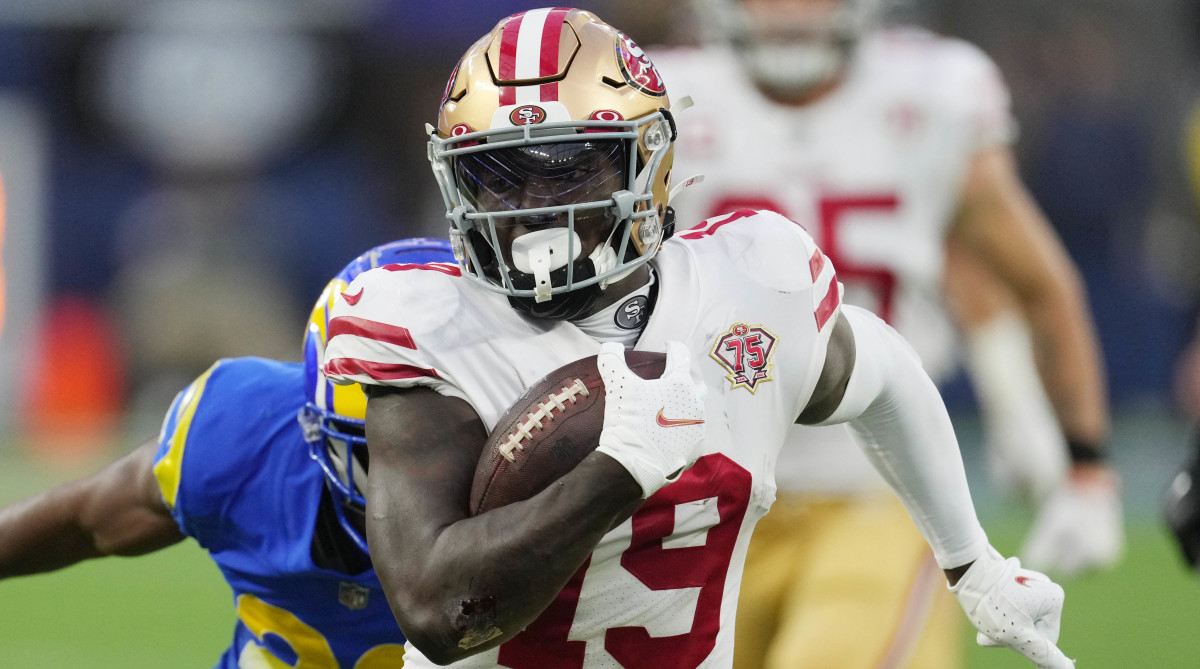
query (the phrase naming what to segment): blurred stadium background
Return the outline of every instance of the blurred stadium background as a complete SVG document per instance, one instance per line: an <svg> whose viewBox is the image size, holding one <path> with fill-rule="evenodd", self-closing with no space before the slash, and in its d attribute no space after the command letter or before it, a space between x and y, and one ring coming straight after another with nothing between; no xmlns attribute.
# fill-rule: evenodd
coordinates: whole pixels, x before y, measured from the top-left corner
<svg viewBox="0 0 1200 669"><path fill-rule="evenodd" d="M431 120L447 75L468 43L508 13L545 4L525 1L303 0L277 4L263 0L3 0L0 4L0 164L7 215L3 252L6 285L0 317L0 506L90 471L152 435L173 394L217 357L252 354L299 360L303 310L331 274L364 248L401 236L445 233L438 198L424 158L423 122ZM1188 124L1200 104L1200 13L1194 0L910 0L901 9L910 19L977 43L999 63L1011 87L1022 132L1018 147L1023 174L1084 272L1105 353L1115 418L1112 451L1124 479L1129 539L1127 558L1117 572L1069 581L1063 649L1093 668L1200 667L1200 579L1185 570L1159 518L1162 493L1189 452L1189 421L1172 386L1177 361L1194 330L1200 303L1200 220L1194 167L1200 134ZM226 645L233 620L228 590L194 542L146 558L100 561L58 574L0 582L0 667L206 667ZM1015 551L1030 513L993 491L982 469L971 389L962 381L947 390L982 517L1001 550ZM687 42L693 33L674 3L596 0L583 3L645 45ZM971 668L1022 666L1014 656L972 649Z"/></svg>

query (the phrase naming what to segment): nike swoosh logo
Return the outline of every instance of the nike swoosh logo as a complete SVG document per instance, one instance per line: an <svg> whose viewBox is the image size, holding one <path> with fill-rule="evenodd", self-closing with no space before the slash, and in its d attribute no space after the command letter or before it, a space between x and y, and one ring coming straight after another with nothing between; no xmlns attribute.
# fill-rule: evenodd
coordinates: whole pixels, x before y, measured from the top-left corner
<svg viewBox="0 0 1200 669"><path fill-rule="evenodd" d="M1026 576L1018 576L1014 578L1018 584L1027 587L1033 587L1029 583L1029 581L1034 580Z"/></svg>
<svg viewBox="0 0 1200 669"><path fill-rule="evenodd" d="M659 426L664 427L674 427L692 425L703 424L705 421L701 419L672 419L666 418L663 414L664 409L660 409L656 416L656 421Z"/></svg>
<svg viewBox="0 0 1200 669"><path fill-rule="evenodd" d="M346 292L342 292L341 295L349 305L353 306L357 304L361 298L365 288L360 287L360 289L357 294L352 295Z"/></svg>

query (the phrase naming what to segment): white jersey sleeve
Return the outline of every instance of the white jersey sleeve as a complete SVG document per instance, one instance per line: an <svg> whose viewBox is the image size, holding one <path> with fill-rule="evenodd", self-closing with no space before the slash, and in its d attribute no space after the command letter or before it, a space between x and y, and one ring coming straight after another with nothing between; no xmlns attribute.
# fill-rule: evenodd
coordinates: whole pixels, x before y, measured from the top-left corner
<svg viewBox="0 0 1200 669"><path fill-rule="evenodd" d="M840 312L843 289L833 264L801 225L774 211L743 209L709 219L677 236L695 256L697 265L716 267L718 263L727 264L723 272L714 272L710 281L726 284L707 291L716 294L728 291L730 285L743 284L747 299L758 290L765 289L788 295L806 295L799 313L786 314L787 318L802 321L795 324L796 329L811 329L811 344L806 344L807 363L804 375L804 385L788 418L793 421L807 404L823 366L829 339ZM720 253L730 259L706 258L710 250L704 239L721 235L722 246L712 248L713 254ZM749 376L743 382L739 374L750 373L734 369L730 380L736 384L745 383L754 389ZM721 358L719 351L711 351L710 357Z"/></svg>
<svg viewBox="0 0 1200 669"><path fill-rule="evenodd" d="M328 379L337 384L385 385L403 388L425 386L447 396L465 397L457 383L439 368L418 342L444 326L450 314L447 302L455 293L449 286L449 277L457 275L458 269L451 265L434 263L426 265L394 265L377 268L359 275L336 300L330 315L323 369Z"/></svg>
<svg viewBox="0 0 1200 669"><path fill-rule="evenodd" d="M939 39L939 48L942 52L940 60L947 71L948 85L944 88L948 93L948 104L954 107L970 123L969 130L975 151L998 145L1008 144L1015 140L1017 126L1011 112L1011 96L999 70L991 59L978 47L963 41L951 39Z"/></svg>

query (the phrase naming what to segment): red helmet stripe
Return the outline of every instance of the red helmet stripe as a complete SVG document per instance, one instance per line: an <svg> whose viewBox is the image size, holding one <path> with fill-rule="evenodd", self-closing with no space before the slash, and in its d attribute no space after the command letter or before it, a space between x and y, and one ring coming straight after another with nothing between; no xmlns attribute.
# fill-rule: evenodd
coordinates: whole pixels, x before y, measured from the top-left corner
<svg viewBox="0 0 1200 669"><path fill-rule="evenodd" d="M570 8L558 8L530 10L512 17L502 30L497 69L500 80L522 80L535 79L554 75L559 71L560 47L563 26ZM534 87L500 86L500 106L558 100L558 82L553 82Z"/></svg>
<svg viewBox="0 0 1200 669"><path fill-rule="evenodd" d="M524 22L525 13L514 16L505 26L502 33L500 49L500 57L498 65L499 76L503 80L513 80L516 76L516 62L518 39L521 27ZM500 106L516 104L516 88L501 86L499 90L500 94Z"/></svg>
<svg viewBox="0 0 1200 669"><path fill-rule="evenodd" d="M570 8L554 8L548 14L542 32L542 38L540 64L540 76L551 76L558 72L562 26L568 12ZM541 101L558 101L558 82L552 82L541 86L540 97Z"/></svg>

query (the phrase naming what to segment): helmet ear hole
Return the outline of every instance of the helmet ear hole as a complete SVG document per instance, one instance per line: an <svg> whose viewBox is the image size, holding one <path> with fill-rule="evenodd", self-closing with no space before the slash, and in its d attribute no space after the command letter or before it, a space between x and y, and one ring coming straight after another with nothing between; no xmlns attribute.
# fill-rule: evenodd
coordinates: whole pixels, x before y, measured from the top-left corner
<svg viewBox="0 0 1200 669"><path fill-rule="evenodd" d="M476 229L470 229L467 234L467 240L473 250L480 265L480 270L489 272L497 270L497 256L490 241L486 239L480 231Z"/></svg>

